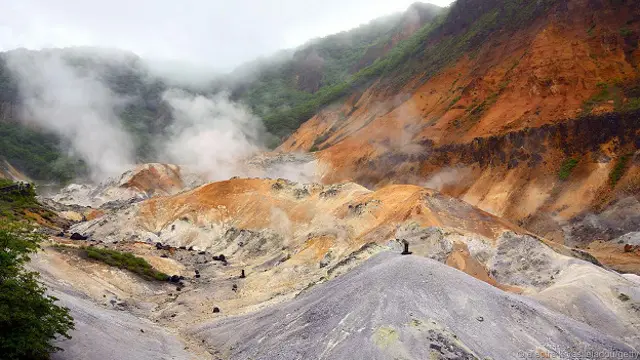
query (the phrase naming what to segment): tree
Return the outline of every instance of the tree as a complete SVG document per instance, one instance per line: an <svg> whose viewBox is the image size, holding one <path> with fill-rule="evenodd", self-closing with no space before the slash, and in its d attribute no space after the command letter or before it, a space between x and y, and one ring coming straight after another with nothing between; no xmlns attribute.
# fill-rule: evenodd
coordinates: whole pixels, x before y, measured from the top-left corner
<svg viewBox="0 0 640 360"><path fill-rule="evenodd" d="M56 305L56 298L45 294L46 289L38 280L39 274L25 269L24 264L30 260L30 255L39 250L43 235L34 232L32 227L24 223L12 223L0 219L0 353L3 359L12 360L24 359L33 360L48 359L50 354L61 349L51 344L51 340L59 336L70 338L68 332L74 328L73 320L69 313L69 309Z"/></svg>

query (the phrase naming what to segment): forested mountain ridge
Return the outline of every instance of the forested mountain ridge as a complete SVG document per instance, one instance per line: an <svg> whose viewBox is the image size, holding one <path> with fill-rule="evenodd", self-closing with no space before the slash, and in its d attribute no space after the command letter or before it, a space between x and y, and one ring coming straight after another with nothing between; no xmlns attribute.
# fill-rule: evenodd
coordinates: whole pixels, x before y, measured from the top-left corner
<svg viewBox="0 0 640 360"><path fill-rule="evenodd" d="M80 76L91 76L104 83L113 94L130 99L125 107L115 109L124 129L133 135L137 162L160 161L152 140L161 136L172 122L171 113L162 98L163 93L177 83L182 90L205 96L227 91L233 100L246 104L258 116L263 118L267 131L271 134L267 146L276 146L319 109L349 92L352 86L350 82L372 64L383 57L442 12L442 8L429 4L415 3L406 12L378 19L352 30L311 41L283 57L279 55L246 64L229 74L216 76L204 84L189 86L179 79L168 79L160 77L149 68L143 59L132 53L111 49L87 48L47 49L39 51L13 50L0 56L0 121L4 122L0 135L0 153L11 163L35 179L65 182L86 172L81 162L60 150L67 147L58 138L29 122L22 110L18 83L7 65L7 57L17 52L32 58L59 57Z"/></svg>

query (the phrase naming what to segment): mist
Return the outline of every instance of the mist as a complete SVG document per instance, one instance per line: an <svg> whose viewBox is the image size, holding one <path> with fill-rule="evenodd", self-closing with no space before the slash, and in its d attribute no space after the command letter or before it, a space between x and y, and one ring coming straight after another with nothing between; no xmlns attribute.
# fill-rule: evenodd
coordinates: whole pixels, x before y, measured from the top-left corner
<svg viewBox="0 0 640 360"><path fill-rule="evenodd" d="M430 176L421 186L436 190L441 191L447 186L455 184L459 182L471 173L471 170L467 168L445 168L440 171Z"/></svg>
<svg viewBox="0 0 640 360"><path fill-rule="evenodd" d="M97 184L115 178L135 165L136 154L133 135L124 129L119 115L129 105L141 100L134 94L125 96L114 93L107 84L102 82L100 70L68 63L68 58L97 56L101 59L112 59L117 63L123 55L116 52L112 55L102 50L97 55L87 48L39 51L17 50L6 54L7 65L18 83L21 115L17 117L22 123L34 125L59 137L63 146L62 152L74 158L82 159L87 165L90 175L90 179L75 179L81 182L88 180ZM256 166L247 166L247 160L266 151L265 141L269 136L261 119L242 103L232 101L226 92L204 95L191 92L202 84L184 76L183 82L189 90L170 88L164 92L159 100L170 110L170 125L160 133L149 137L155 152L153 161L177 164L209 181L225 180L235 176L282 177L295 181L309 182L317 180L316 171L317 164L308 156L291 156L275 161L266 160ZM150 69L152 77L161 76ZM144 63L140 69L149 69Z"/></svg>
<svg viewBox="0 0 640 360"><path fill-rule="evenodd" d="M168 135L156 144L161 157L170 162L182 165L187 165L205 176L209 181L223 180L242 173L242 160L264 149L261 139L266 132L261 120L252 114L250 110L241 104L230 101L228 93L221 93L208 97L190 94L184 91L172 89L164 92L163 99L171 108L174 120L173 124L169 128Z"/></svg>
<svg viewBox="0 0 640 360"><path fill-rule="evenodd" d="M134 163L133 148L130 136L124 131L116 114L116 110L124 106L128 100L117 96L90 72L81 73L67 64L59 52L51 51L35 52L24 50L16 50L6 54L7 65L17 80L20 95L22 116L20 121L34 124L59 136L64 142L69 144L68 152L73 156L84 160L90 172L91 179L96 181L120 174Z"/></svg>

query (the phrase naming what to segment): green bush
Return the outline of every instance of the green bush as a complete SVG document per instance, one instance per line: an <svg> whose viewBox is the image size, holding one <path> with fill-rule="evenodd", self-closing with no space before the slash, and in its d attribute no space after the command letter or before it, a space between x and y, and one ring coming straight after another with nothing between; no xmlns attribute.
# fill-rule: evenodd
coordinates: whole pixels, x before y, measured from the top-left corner
<svg viewBox="0 0 640 360"><path fill-rule="evenodd" d="M559 171L559 176L560 180L567 180L571 174L573 170L577 165L579 161L576 159L571 158L564 161Z"/></svg>
<svg viewBox="0 0 640 360"><path fill-rule="evenodd" d="M455 105L461 98L461 96L457 96L453 99L452 100L448 106L448 110L449 109Z"/></svg>
<svg viewBox="0 0 640 360"><path fill-rule="evenodd" d="M142 277L147 280L153 280L166 281L169 277L167 274L157 271L144 259L136 256L131 253L94 247L85 247L83 249L88 257L115 267L128 270Z"/></svg>
<svg viewBox="0 0 640 360"><path fill-rule="evenodd" d="M633 155L634 154L627 154L618 158L612 170L609 175L609 181L612 189L622 177L628 168L628 164Z"/></svg>
<svg viewBox="0 0 640 360"><path fill-rule="evenodd" d="M640 109L640 97L636 97L634 98L629 98L627 103L623 105L623 110L628 111L632 111Z"/></svg>
<svg viewBox="0 0 640 360"><path fill-rule="evenodd" d="M624 38L631 36L633 34L633 30L630 29L626 27L624 27L620 29L620 35Z"/></svg>
<svg viewBox="0 0 640 360"><path fill-rule="evenodd" d="M68 332L74 328L73 320L68 309L55 304L56 298L45 294L46 289L38 280L38 273L25 270L24 265L30 260L29 256L38 250L43 237L24 224L19 224L0 221L0 280L0 358L9 360L35 359L49 359L49 354L61 349L51 344L52 340L59 336L70 338Z"/></svg>

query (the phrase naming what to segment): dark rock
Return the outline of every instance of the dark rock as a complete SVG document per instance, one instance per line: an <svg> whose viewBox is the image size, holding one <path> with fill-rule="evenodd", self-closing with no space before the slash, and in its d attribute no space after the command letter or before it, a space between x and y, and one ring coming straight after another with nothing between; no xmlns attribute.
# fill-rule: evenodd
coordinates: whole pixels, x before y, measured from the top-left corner
<svg viewBox="0 0 640 360"><path fill-rule="evenodd" d="M237 292L237 287L238 289L237 284L233 284L232 286L232 290L235 292Z"/></svg>
<svg viewBox="0 0 640 360"><path fill-rule="evenodd" d="M169 256L165 254L163 254L162 253L161 258L168 258Z"/></svg>
<svg viewBox="0 0 640 360"><path fill-rule="evenodd" d="M480 322L484 321L484 318L481 316L477 317L476 320Z"/></svg>
<svg viewBox="0 0 640 360"><path fill-rule="evenodd" d="M200 255L204 255L207 253L205 251L201 251L197 253ZM215 261L215 256L214 259Z"/></svg>
<svg viewBox="0 0 640 360"><path fill-rule="evenodd" d="M213 309L213 313L219 313L220 311L221 310L217 307L214 307Z"/></svg>
<svg viewBox="0 0 640 360"><path fill-rule="evenodd" d="M182 250L186 250L188 249L184 246L180 246L179 249Z"/></svg>
<svg viewBox="0 0 640 360"><path fill-rule="evenodd" d="M188 251L193 251L193 249L194 251L193 246L190 246L188 249Z"/></svg>
<svg viewBox="0 0 640 360"><path fill-rule="evenodd" d="M240 278L243 279L246 277L245 274L245 270L243 269L242 268Z"/></svg>
<svg viewBox="0 0 640 360"><path fill-rule="evenodd" d="M202 276L200 274L196 274L195 277L195 278L199 278Z"/></svg>
<svg viewBox="0 0 640 360"><path fill-rule="evenodd" d="M70 236L71 241L72 240L85 240L89 237L85 236L84 236L76 232Z"/></svg>
<svg viewBox="0 0 640 360"><path fill-rule="evenodd" d="M63 232L61 232L56 235L59 237L65 237L65 233Z"/></svg>
<svg viewBox="0 0 640 360"><path fill-rule="evenodd" d="M413 253L409 251L409 245L408 241L404 240L402 240L402 241L404 245L404 249L401 255L409 255Z"/></svg>
<svg viewBox="0 0 640 360"><path fill-rule="evenodd" d="M174 283L178 283L180 281L180 277L178 275L174 275L169 278L170 283L171 282Z"/></svg>
<svg viewBox="0 0 640 360"><path fill-rule="evenodd" d="M434 344L430 344L430 348L432 349L440 352L442 347L440 345Z"/></svg>
<svg viewBox="0 0 640 360"><path fill-rule="evenodd" d="M174 223L171 227L171 231L174 231L175 229L175 225Z"/></svg>
<svg viewBox="0 0 640 360"><path fill-rule="evenodd" d="M155 244L157 250L162 250L163 248L163 244L159 242L157 242L156 245Z"/></svg>

